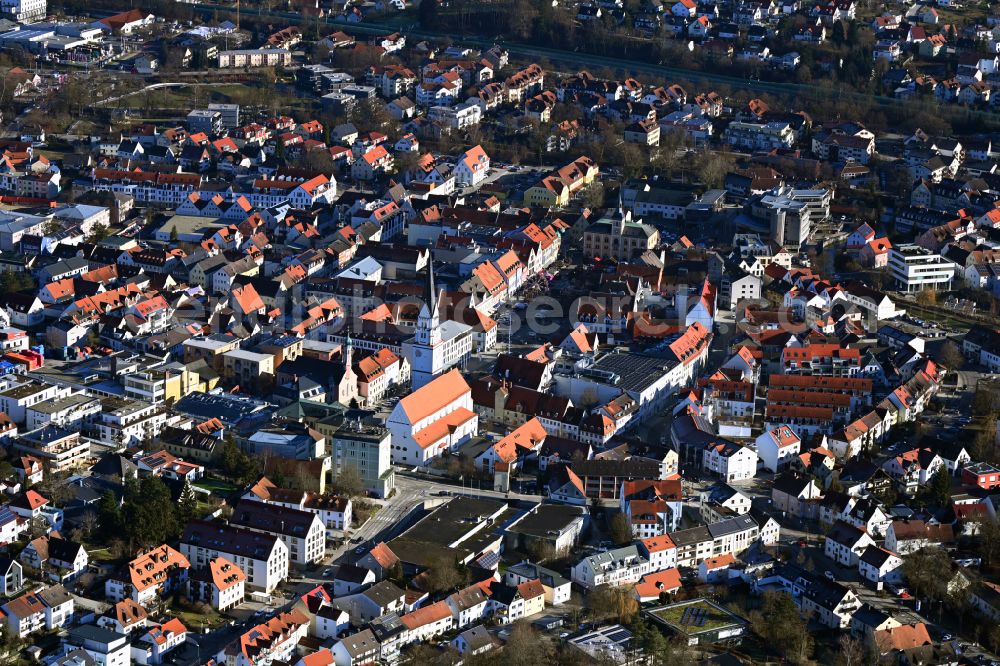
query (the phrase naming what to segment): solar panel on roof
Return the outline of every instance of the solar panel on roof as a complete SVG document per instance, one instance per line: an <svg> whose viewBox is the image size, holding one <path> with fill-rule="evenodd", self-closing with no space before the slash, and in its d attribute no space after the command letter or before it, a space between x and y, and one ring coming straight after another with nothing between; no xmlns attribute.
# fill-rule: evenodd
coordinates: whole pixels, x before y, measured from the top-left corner
<svg viewBox="0 0 1000 666"><path fill-rule="evenodd" d="M699 627L704 626L708 618L708 613L707 609L695 607L689 607L684 610L680 622L680 624L688 626L694 626Z"/></svg>
<svg viewBox="0 0 1000 666"><path fill-rule="evenodd" d="M482 568L492 569L498 566L500 559L499 553L489 552L478 559L478 563Z"/></svg>
<svg viewBox="0 0 1000 666"><path fill-rule="evenodd" d="M620 642L631 638L631 633L623 629L614 632L608 635L608 638L615 642Z"/></svg>

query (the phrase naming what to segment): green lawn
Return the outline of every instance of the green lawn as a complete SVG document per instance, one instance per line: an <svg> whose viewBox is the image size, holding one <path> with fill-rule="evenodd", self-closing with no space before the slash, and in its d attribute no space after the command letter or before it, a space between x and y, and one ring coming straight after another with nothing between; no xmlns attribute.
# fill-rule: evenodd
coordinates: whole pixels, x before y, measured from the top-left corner
<svg viewBox="0 0 1000 666"><path fill-rule="evenodd" d="M213 629L225 624L229 621L214 610L204 613L196 611L183 610L175 606L170 612L174 616L180 619L188 630L198 633L206 626Z"/></svg>
<svg viewBox="0 0 1000 666"><path fill-rule="evenodd" d="M115 558L111 553L111 549L103 544L93 544L85 543L84 546L87 551L89 558L91 562L100 563L116 562L118 558Z"/></svg>
<svg viewBox="0 0 1000 666"><path fill-rule="evenodd" d="M723 612L714 606L702 600L698 600L688 603L680 603L652 612L657 617L675 627L689 633L696 633L713 630L739 623L741 622L728 612ZM705 622L696 624L686 624L682 622L688 609L696 609L705 613ZM693 616L694 610L689 616Z"/></svg>
<svg viewBox="0 0 1000 666"><path fill-rule="evenodd" d="M214 494L222 496L227 496L238 490L236 486L226 481L215 478L202 478L192 484L197 487L209 491Z"/></svg>

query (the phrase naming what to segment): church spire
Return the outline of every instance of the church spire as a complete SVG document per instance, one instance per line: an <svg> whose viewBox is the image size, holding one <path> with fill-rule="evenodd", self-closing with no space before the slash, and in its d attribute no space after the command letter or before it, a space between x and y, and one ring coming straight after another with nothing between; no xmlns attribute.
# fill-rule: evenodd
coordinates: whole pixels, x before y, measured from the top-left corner
<svg viewBox="0 0 1000 666"><path fill-rule="evenodd" d="M352 367L353 343L351 336L351 321L349 317L347 320L347 329L343 353L344 363L346 368Z"/></svg>
<svg viewBox="0 0 1000 666"><path fill-rule="evenodd" d="M430 314L434 316L437 311L437 293L434 278L433 258L431 257L428 262L428 273L427 298L427 302Z"/></svg>
<svg viewBox="0 0 1000 666"><path fill-rule="evenodd" d="M441 340L438 293L434 278L433 261L429 261L427 269L427 290L424 303L419 314L415 334L417 343L429 346L434 346Z"/></svg>

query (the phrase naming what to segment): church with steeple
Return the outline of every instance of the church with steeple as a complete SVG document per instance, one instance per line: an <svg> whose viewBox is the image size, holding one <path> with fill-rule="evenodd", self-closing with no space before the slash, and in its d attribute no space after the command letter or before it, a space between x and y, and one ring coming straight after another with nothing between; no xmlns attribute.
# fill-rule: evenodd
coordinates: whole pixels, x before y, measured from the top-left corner
<svg viewBox="0 0 1000 666"><path fill-rule="evenodd" d="M473 329L466 324L451 320L440 321L440 309L442 300L441 293L435 283L433 261L428 262L426 286L423 303L417 320L414 337L403 344L403 352L411 367L412 388L416 390L453 367L461 367L472 354L474 338Z"/></svg>
<svg viewBox="0 0 1000 666"><path fill-rule="evenodd" d="M358 400L359 394L358 378L354 369L353 360L353 342L350 335L350 331L348 330L346 339L341 352L341 362L343 366L343 374L337 384L337 392L336 401L346 406L351 406L352 401Z"/></svg>

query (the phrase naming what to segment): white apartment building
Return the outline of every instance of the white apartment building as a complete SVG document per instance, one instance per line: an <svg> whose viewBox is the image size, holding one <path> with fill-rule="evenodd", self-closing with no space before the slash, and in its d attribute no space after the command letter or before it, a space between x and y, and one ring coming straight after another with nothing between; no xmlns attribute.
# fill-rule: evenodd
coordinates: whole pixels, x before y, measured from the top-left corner
<svg viewBox="0 0 1000 666"><path fill-rule="evenodd" d="M604 585L618 586L635 584L646 574L650 572L650 564L635 545L631 545L586 557L572 568L572 580L583 587L589 589Z"/></svg>
<svg viewBox="0 0 1000 666"><path fill-rule="evenodd" d="M328 538L333 538L350 526L353 509L353 503L349 497L330 494L321 494L290 489L270 488L266 492L266 496L261 496L253 492L246 493L243 498L251 500L312 513L318 516L326 529Z"/></svg>
<svg viewBox="0 0 1000 666"><path fill-rule="evenodd" d="M754 150L769 150L779 148L791 148L795 141L795 133L790 124L783 122L753 123L742 122L731 122L724 134L726 140L730 145Z"/></svg>
<svg viewBox="0 0 1000 666"><path fill-rule="evenodd" d="M218 522L196 520L189 523L180 540L180 551L195 568L207 567L212 559L221 555L235 564L247 575L247 587L270 594L288 576L289 560L289 549L281 539L276 536Z"/></svg>
<svg viewBox="0 0 1000 666"><path fill-rule="evenodd" d="M727 482L731 482L750 479L756 476L758 456L754 449L723 440L723 441L707 445L703 452L702 468L706 471L717 475Z"/></svg>
<svg viewBox="0 0 1000 666"><path fill-rule="evenodd" d="M695 567L706 559L729 553L737 555L743 552L759 540L765 543L772 543L777 540L777 531L769 524L761 526L749 515L742 515L737 517L703 526L694 527L673 532L669 536L676 547L676 560L674 565L678 567Z"/></svg>
<svg viewBox="0 0 1000 666"><path fill-rule="evenodd" d="M346 467L354 467L358 472L366 489L375 493L380 497L385 498L394 487L394 472L392 466L392 448L390 431L381 425L369 425L353 422L345 422L335 429L327 426L321 421L317 424L317 428L326 438L329 443L331 460L331 473L335 479Z"/></svg>
<svg viewBox="0 0 1000 666"><path fill-rule="evenodd" d="M225 68L262 67L285 66L291 64L292 58L291 52L283 49L264 48L264 49L218 51L218 68Z"/></svg>
<svg viewBox="0 0 1000 666"><path fill-rule="evenodd" d="M290 562L301 565L309 565L320 561L325 554L326 538L326 527L317 513L279 505L245 500L238 503L234 508L230 523L235 526L276 536L287 546Z"/></svg>
<svg viewBox="0 0 1000 666"><path fill-rule="evenodd" d="M80 662L69 659L65 662L59 661L60 666L83 666L90 663L100 666L128 666L133 663L130 654L130 645L128 636L122 633L95 625L85 624L71 629L66 638L66 650L74 648L75 656L80 658ZM92 662L86 662L82 656L88 656Z"/></svg>
<svg viewBox="0 0 1000 666"><path fill-rule="evenodd" d="M134 663L144 666L150 666L164 663L167 654L184 643L187 639L188 630L178 618L174 618L162 624L154 624L131 645L131 658Z"/></svg>
<svg viewBox="0 0 1000 666"><path fill-rule="evenodd" d="M138 556L105 582L105 594L110 601L117 602L128 598L142 606L149 606L161 597L175 590L186 581L190 565L184 554L164 544Z"/></svg>
<svg viewBox="0 0 1000 666"><path fill-rule="evenodd" d="M295 652L299 642L309 634L310 620L297 609L279 613L267 621L250 628L245 634L238 636L215 656L215 662L229 666L268 666L276 661L287 663L295 661Z"/></svg>
<svg viewBox="0 0 1000 666"><path fill-rule="evenodd" d="M891 275L901 290L909 292L918 292L928 288L946 290L950 288L955 273L955 264L943 258L938 254L915 244L901 244L890 249L888 266Z"/></svg>
<svg viewBox="0 0 1000 666"><path fill-rule="evenodd" d="M809 587L800 599L800 606L803 614L812 614L817 621L828 627L836 629L846 629L850 624L855 612L860 608L860 601L852 589L838 583L820 579Z"/></svg>
<svg viewBox="0 0 1000 666"><path fill-rule="evenodd" d="M33 23L39 21L44 20L47 14L47 0L2 0L0 3L0 12L9 19L19 23Z"/></svg>
<svg viewBox="0 0 1000 666"><path fill-rule="evenodd" d="M429 640L450 630L454 627L454 620L451 609L445 601L439 601L433 604L419 608L402 616L400 619L408 631L408 642L419 642Z"/></svg>
<svg viewBox="0 0 1000 666"><path fill-rule="evenodd" d="M903 578L903 560L896 554L872 544L862 554L858 562L859 573L862 578L876 584L900 582Z"/></svg>
<svg viewBox="0 0 1000 666"><path fill-rule="evenodd" d="M207 569L197 570L190 575L188 581L188 598L195 600L207 601L216 610L223 612L242 603L245 597L245 590L246 574L226 558L220 556L212 559Z"/></svg>
<svg viewBox="0 0 1000 666"><path fill-rule="evenodd" d="M0 393L0 410L9 416L11 420L18 424L25 424L27 409L38 404L52 401L56 399L70 395L71 389L64 387L31 381L25 381L8 387Z"/></svg>
<svg viewBox="0 0 1000 666"><path fill-rule="evenodd" d="M784 186L775 188L761 196L751 200L751 213L753 217L767 221L770 228L770 238L783 247L796 249L809 240L813 224L828 219L830 206L833 196L832 190L827 188L801 189Z"/></svg>
<svg viewBox="0 0 1000 666"><path fill-rule="evenodd" d="M21 434L14 440L13 449L21 453L26 453L41 459L50 471L65 471L81 465L90 454L90 442L80 437L80 431L66 429L55 426L45 426L41 428Z"/></svg>
<svg viewBox="0 0 1000 666"><path fill-rule="evenodd" d="M102 410L92 428L97 439L106 444L129 446L158 436L166 424L166 413L160 406L137 400L125 400L117 398L104 398L102 402Z"/></svg>
<svg viewBox="0 0 1000 666"><path fill-rule="evenodd" d="M81 393L39 403L26 409L26 431L35 430L49 424L53 424L62 428L79 430L83 424L96 418L103 409L98 399Z"/></svg>
<svg viewBox="0 0 1000 666"><path fill-rule="evenodd" d="M650 572L656 572L675 567L677 560L677 550L676 546L668 535L661 535L639 541L637 545L640 554L649 561Z"/></svg>
<svg viewBox="0 0 1000 666"><path fill-rule="evenodd" d="M450 595L445 601L450 608L457 628L463 628L482 621L486 617L489 600L482 588L477 585L472 585Z"/></svg>
<svg viewBox="0 0 1000 666"><path fill-rule="evenodd" d="M705 526L713 539L713 556L723 555L729 553L737 555L745 551L762 536L762 530L764 526L760 526L750 515L742 515L737 517L711 524Z"/></svg>
<svg viewBox="0 0 1000 666"><path fill-rule="evenodd" d="M435 122L439 122L448 127L460 130L479 124L482 119L482 109L479 105L477 100L470 99L463 103L452 106L438 105L430 107L428 111L428 119Z"/></svg>

